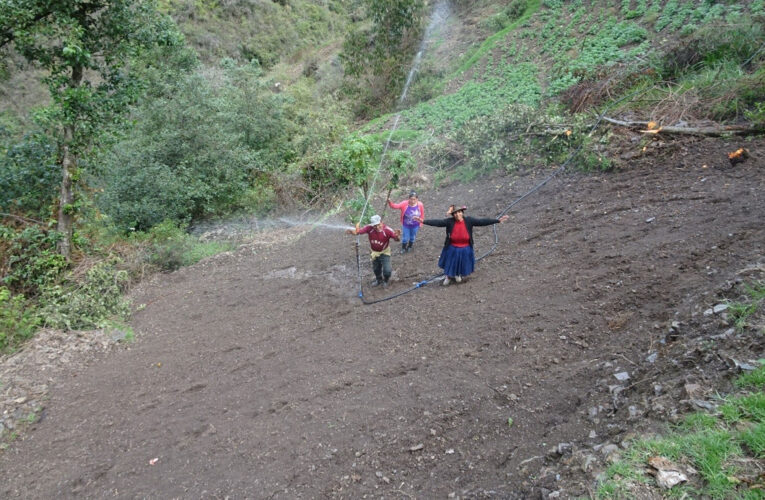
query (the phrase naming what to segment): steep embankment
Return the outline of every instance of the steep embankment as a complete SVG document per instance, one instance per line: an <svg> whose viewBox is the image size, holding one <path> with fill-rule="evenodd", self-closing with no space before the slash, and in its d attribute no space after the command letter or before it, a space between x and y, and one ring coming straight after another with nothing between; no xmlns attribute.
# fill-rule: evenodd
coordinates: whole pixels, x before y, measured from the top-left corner
<svg viewBox="0 0 765 500"><path fill-rule="evenodd" d="M622 171L595 175L563 174L515 209L510 222L499 227L499 247L464 284L447 287L431 285L391 301L365 307L358 301L354 238L335 231L307 226L259 234L240 250L146 282L136 294L136 343L90 365L84 372L57 381L43 415L26 436L1 455L2 497L232 497L237 498L360 497L527 497L560 489L563 497L587 495L605 459L591 447L614 442L664 416L651 404L652 388L636 383L613 394L614 373L628 371L636 378L651 371L647 355L656 352L660 366L671 346L661 344L671 321L686 321L712 301L710 295L743 268L763 258L765 213L762 141L747 141L754 158L731 168L725 156L732 145L716 140L668 144L666 157L639 159ZM440 216L449 202L466 203L474 215L492 215L537 183L546 172L530 172L518 177L493 176L472 185L456 184L420 193L430 216ZM396 281L388 291L364 289L370 299L396 292L433 273L443 237L441 229L423 228L414 253L393 257ZM557 463L547 450L561 442L592 453L587 465ZM701 372L691 367L664 384L668 395ZM477 228L479 252L491 246L491 229ZM628 412L623 398L630 398L637 410ZM372 276L363 258L364 284ZM557 483L555 469L566 471Z"/></svg>

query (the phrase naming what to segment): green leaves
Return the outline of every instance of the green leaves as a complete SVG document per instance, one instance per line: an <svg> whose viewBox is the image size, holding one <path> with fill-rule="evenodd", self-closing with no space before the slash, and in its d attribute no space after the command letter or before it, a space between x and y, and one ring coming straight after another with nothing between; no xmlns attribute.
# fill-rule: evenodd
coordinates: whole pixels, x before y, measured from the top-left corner
<svg viewBox="0 0 765 500"><path fill-rule="evenodd" d="M287 102L284 95L271 92L272 82L263 79L259 66L251 64L240 66L227 60L217 85L212 86L205 75L198 74L182 77L174 91L150 100L135 111L136 125L101 158L104 168L104 192L98 201L101 207L123 231L146 230L166 219L182 222L232 210L252 199L250 188L284 169L295 155L291 141L292 124L286 115L285 107Z"/></svg>
<svg viewBox="0 0 765 500"><path fill-rule="evenodd" d="M369 189L372 177L377 170L378 164L376 160L382 148L378 142L367 136L351 135L344 141L340 151L340 160L336 174L344 183L354 186L359 187L363 190L365 197L369 195Z"/></svg>
<svg viewBox="0 0 765 500"><path fill-rule="evenodd" d="M99 262L89 270L81 283L69 282L65 284L46 287L41 298L40 316L44 318L45 324L50 327L65 329L82 329L106 326L111 320L126 320L129 313L129 301L123 297L128 281L128 275L126 271L118 269L116 260Z"/></svg>
<svg viewBox="0 0 765 500"><path fill-rule="evenodd" d="M56 149L48 137L38 133L30 133L17 142L13 142L2 148L5 152L0 154L0 211L28 214L36 218L46 218L50 212L50 207L56 196L56 187L60 180L60 171L56 164Z"/></svg>
<svg viewBox="0 0 765 500"><path fill-rule="evenodd" d="M28 304L23 295L12 295L7 288L0 286L0 353L11 352L15 346L33 335L35 330L40 322L39 316L36 315L34 309Z"/></svg>
<svg viewBox="0 0 765 500"><path fill-rule="evenodd" d="M371 26L352 30L346 37L340 56L347 74L356 78L365 78L365 87L372 87L377 90L367 95L367 100L378 100L381 94L390 92L397 84L403 83L404 74L419 41L425 4L423 0L364 0L368 17L372 22Z"/></svg>
<svg viewBox="0 0 765 500"><path fill-rule="evenodd" d="M393 188L397 187L400 178L414 169L415 163L413 156L409 151L402 150L400 151L395 151L388 154L389 158L387 169L390 174L389 188Z"/></svg>
<svg viewBox="0 0 765 500"><path fill-rule="evenodd" d="M8 287L13 293L21 293L29 297L34 297L40 294L42 289L58 280L66 267L66 260L54 251L61 234L50 231L45 231L35 226L30 226L20 231L15 231L0 224L0 245L4 250L0 260L0 271L2 271L2 284Z"/></svg>

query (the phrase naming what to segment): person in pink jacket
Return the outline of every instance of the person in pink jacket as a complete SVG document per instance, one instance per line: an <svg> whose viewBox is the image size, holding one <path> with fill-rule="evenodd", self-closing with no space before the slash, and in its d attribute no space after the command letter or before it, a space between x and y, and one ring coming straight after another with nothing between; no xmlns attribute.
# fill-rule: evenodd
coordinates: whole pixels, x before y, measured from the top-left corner
<svg viewBox="0 0 765 500"><path fill-rule="evenodd" d="M411 250L415 241L417 233L422 223L415 220L415 216L424 219L424 208L423 203L419 201L417 193L414 191L409 192L409 198L398 203L393 203L390 199L386 200L390 208L400 210L401 214L402 234L402 244L400 253L405 253Z"/></svg>

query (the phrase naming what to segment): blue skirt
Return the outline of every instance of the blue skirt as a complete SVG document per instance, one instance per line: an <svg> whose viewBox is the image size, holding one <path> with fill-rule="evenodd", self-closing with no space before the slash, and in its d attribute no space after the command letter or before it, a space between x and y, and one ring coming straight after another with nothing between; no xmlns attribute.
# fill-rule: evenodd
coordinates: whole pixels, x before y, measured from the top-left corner
<svg viewBox="0 0 765 500"><path fill-rule="evenodd" d="M444 274L450 277L458 276L466 276L472 273L475 267L475 258L473 248L469 246L463 247L457 247L450 245L442 249L438 265L444 272Z"/></svg>

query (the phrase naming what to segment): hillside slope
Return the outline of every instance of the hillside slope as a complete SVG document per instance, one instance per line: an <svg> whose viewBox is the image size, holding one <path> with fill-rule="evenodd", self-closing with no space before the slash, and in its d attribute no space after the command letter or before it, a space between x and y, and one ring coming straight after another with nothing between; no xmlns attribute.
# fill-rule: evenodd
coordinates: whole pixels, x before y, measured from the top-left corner
<svg viewBox="0 0 765 500"><path fill-rule="evenodd" d="M358 299L354 238L321 226L301 226L255 234L250 245L174 273L156 276L135 292L137 343L92 363L84 372L56 381L42 418L0 458L4 479L0 493L7 498L104 497L364 498L377 497L545 498L555 490L565 498L592 494L596 474L606 466L603 445L622 442L631 432L652 428L668 414L681 409L683 384L694 381L704 385L735 375L735 367L696 358L679 347L701 335L706 342L728 328L719 324L704 333L684 329L666 344L669 323L693 324L716 300L715 293L753 264L762 266L765 216L762 140L740 143L756 153L746 162L731 168L726 156L731 144L712 139L668 145L669 156L638 159L626 169L601 175L562 174L514 209L510 223L498 226L499 246L465 283L447 287L429 285L396 299L365 307ZM473 215L492 215L539 182L548 172L531 171L519 177L494 176L471 184L457 183L420 193L431 215L438 216L449 203L466 203ZM385 298L433 274L443 235L440 229L424 227L413 253L393 257L395 280L389 291L368 289L369 265L361 256L365 298ZM742 360L762 356L762 338L734 337L714 341ZM491 229L476 229L479 253L491 247ZM614 393L616 372L629 372L632 381ZM653 391L654 382L664 384L661 404ZM551 447L563 450L565 461Z"/></svg>

